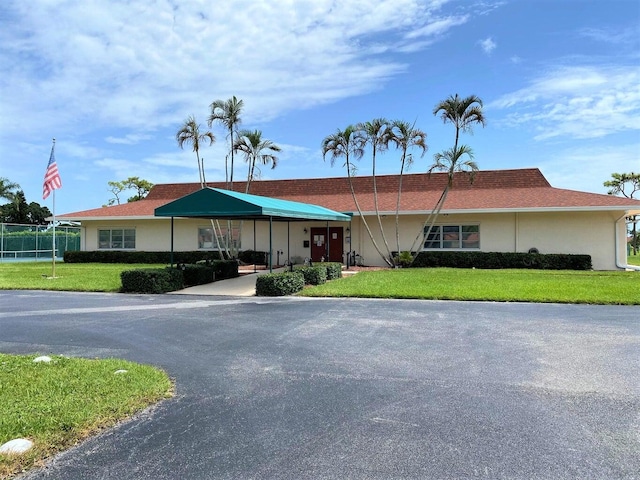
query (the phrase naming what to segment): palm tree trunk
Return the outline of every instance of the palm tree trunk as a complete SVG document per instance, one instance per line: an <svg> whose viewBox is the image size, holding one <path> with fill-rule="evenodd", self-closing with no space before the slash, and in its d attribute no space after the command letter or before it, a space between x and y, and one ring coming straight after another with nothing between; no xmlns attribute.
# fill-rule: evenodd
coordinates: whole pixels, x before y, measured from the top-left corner
<svg viewBox="0 0 640 480"><path fill-rule="evenodd" d="M371 230L363 214L356 196L352 181L350 164L348 157L346 158L347 174L348 180L351 193L357 210L371 240L373 245L377 252L385 262L389 266L393 266L388 257L384 255L380 248L375 240Z"/></svg>
<svg viewBox="0 0 640 480"><path fill-rule="evenodd" d="M396 244L398 255L400 254L400 246L399 223L399 214L401 199L402 184L403 178L403 173L405 164L406 154L406 149L403 153L401 161L401 166L399 178L399 183L397 199L396 205L395 220L395 226ZM395 259L394 262L395 265Z"/></svg>
<svg viewBox="0 0 640 480"><path fill-rule="evenodd" d="M421 228L412 245L410 251L411 253L417 245L417 243L421 236L428 239L428 238L435 223L446 200L448 194L449 188L449 184L447 186L441 195L433 210L429 215L426 221L422 224ZM428 228L425 234L424 230L428 224Z"/></svg>
<svg viewBox="0 0 640 480"><path fill-rule="evenodd" d="M377 190L376 173L375 175L376 165L376 149L374 143L373 150L372 173L373 186L374 194L374 207L379 228L381 236L383 240L385 247L387 251L387 256L389 259L389 261L393 263L391 252L384 231L382 224L381 217L379 211Z"/></svg>

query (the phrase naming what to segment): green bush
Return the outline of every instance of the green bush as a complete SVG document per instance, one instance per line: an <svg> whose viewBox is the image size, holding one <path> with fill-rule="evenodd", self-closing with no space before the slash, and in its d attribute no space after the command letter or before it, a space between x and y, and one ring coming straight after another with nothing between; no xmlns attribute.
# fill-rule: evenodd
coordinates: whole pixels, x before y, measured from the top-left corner
<svg viewBox="0 0 640 480"><path fill-rule="evenodd" d="M148 269L130 270L121 272L122 292L129 293L152 293L157 294L182 289L184 284L182 271L177 269L166 268L164 269Z"/></svg>
<svg viewBox="0 0 640 480"><path fill-rule="evenodd" d="M589 270L593 267L590 255L522 253L516 252L485 252L439 251L419 252L411 267L422 268L442 267L459 268L502 269L506 268L515 269L519 268L528 269L569 270Z"/></svg>
<svg viewBox="0 0 640 480"><path fill-rule="evenodd" d="M216 280L215 270L214 267L206 265L192 264L188 265L178 264L177 269L182 271L184 282L184 286L186 287L210 283Z"/></svg>
<svg viewBox="0 0 640 480"><path fill-rule="evenodd" d="M342 277L342 264L335 262L329 262L324 264L326 267L326 280L333 280Z"/></svg>
<svg viewBox="0 0 640 480"><path fill-rule="evenodd" d="M169 264L171 260L171 252L165 251L157 252L100 250L98 251L66 251L63 258L65 263L132 263ZM188 252L173 252L173 263L194 264L199 261L210 260L208 261L219 260L219 253L212 251L192 251Z"/></svg>
<svg viewBox="0 0 640 480"><path fill-rule="evenodd" d="M211 262L211 264L215 271L216 279L223 279L234 278L239 276L238 267L238 262L234 260L215 260Z"/></svg>
<svg viewBox="0 0 640 480"><path fill-rule="evenodd" d="M256 296L282 296L291 295L300 291L304 288L305 281L302 272L298 271L288 272L274 273L259 275L256 279Z"/></svg>
<svg viewBox="0 0 640 480"><path fill-rule="evenodd" d="M238 259L242 262L246 264L265 265L267 264L267 253L263 251L246 250L238 252Z"/></svg>
<svg viewBox="0 0 640 480"><path fill-rule="evenodd" d="M294 272L302 272L304 279L304 283L308 285L320 285L326 283L327 279L327 269L324 263L313 266L294 266Z"/></svg>

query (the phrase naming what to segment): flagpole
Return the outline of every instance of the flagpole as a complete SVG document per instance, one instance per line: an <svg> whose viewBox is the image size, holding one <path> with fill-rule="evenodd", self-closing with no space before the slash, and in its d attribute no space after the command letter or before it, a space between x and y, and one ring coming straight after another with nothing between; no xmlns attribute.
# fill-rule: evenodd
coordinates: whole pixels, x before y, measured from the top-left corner
<svg viewBox="0 0 640 480"><path fill-rule="evenodd" d="M55 205L55 190L61 188L62 184L55 159L55 138L53 138L53 142L50 157L44 177L43 190L43 200L46 200L51 193L53 193L53 207L52 252L52 278L55 278L55 263L57 251L56 246L56 228Z"/></svg>
<svg viewBox="0 0 640 480"><path fill-rule="evenodd" d="M52 251L52 278L56 278L55 272L56 254L56 229L55 206L55 189L52 193L53 197L53 228Z"/></svg>

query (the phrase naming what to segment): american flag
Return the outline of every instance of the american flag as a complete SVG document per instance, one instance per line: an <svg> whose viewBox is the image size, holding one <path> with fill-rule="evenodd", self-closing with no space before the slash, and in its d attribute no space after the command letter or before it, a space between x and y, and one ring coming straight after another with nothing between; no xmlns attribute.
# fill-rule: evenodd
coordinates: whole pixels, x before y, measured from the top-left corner
<svg viewBox="0 0 640 480"><path fill-rule="evenodd" d="M61 188L62 184L59 174L54 154L55 140L54 140L46 172L44 177L43 192L43 199L47 198L53 190Z"/></svg>

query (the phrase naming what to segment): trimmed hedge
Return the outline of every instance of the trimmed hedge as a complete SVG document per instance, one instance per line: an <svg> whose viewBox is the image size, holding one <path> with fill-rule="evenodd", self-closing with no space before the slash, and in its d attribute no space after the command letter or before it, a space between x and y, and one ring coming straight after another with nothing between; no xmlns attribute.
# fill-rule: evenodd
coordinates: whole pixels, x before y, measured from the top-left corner
<svg viewBox="0 0 640 480"><path fill-rule="evenodd" d="M184 276L184 282L185 286L190 286L210 283L216 280L220 280L237 277L239 276L238 269L238 263L234 260L215 260L213 261L205 261L205 263L192 264L186 265L182 264L178 264L176 268L182 271Z"/></svg>
<svg viewBox="0 0 640 480"><path fill-rule="evenodd" d="M256 296L282 296L291 295L300 291L304 288L305 281L303 273L297 270L292 272L273 273L260 275L256 278Z"/></svg>
<svg viewBox="0 0 640 480"><path fill-rule="evenodd" d="M216 273L214 267L205 265L178 265L176 269L182 272L184 287L199 285L210 283L216 280Z"/></svg>
<svg viewBox="0 0 640 480"><path fill-rule="evenodd" d="M238 253L238 259L245 264L266 265L268 264L267 259L267 253L263 251L244 250Z"/></svg>
<svg viewBox="0 0 640 480"><path fill-rule="evenodd" d="M320 285L326 283L327 279L327 267L323 264L313 266L294 266L294 272L302 272L304 279L304 283L308 285Z"/></svg>
<svg viewBox="0 0 640 480"><path fill-rule="evenodd" d="M168 268L163 269L142 269L125 271L121 272L122 292L129 293L151 293L156 294L183 289L183 274L180 270Z"/></svg>
<svg viewBox="0 0 640 480"><path fill-rule="evenodd" d="M342 276L342 264L335 262L329 262L325 264L327 273L326 278L327 280L331 280L343 277Z"/></svg>
<svg viewBox="0 0 640 480"><path fill-rule="evenodd" d="M64 263L146 263L169 264L171 260L171 252L119 251L106 250L104 251L68 251L64 253ZM174 252L173 259L175 263L194 264L199 261L210 260L208 261L219 260L219 256L218 252L210 251L192 251L188 252Z"/></svg>
<svg viewBox="0 0 640 480"><path fill-rule="evenodd" d="M492 252L431 251L427 252L420 252L410 267L421 268L443 267L460 268L501 269L505 268L515 269L519 268L526 269L571 270L588 270L592 269L591 255L522 253L514 252Z"/></svg>

